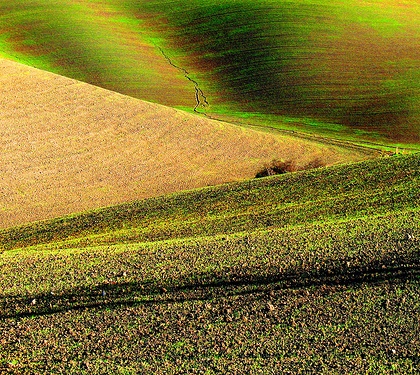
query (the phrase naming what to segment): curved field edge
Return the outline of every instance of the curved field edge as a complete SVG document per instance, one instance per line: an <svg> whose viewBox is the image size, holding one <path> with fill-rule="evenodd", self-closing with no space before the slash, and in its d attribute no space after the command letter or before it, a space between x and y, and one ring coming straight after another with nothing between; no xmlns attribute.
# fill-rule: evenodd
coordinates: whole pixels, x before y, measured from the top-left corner
<svg viewBox="0 0 420 375"><path fill-rule="evenodd" d="M85 82L127 95L166 105L181 105L192 108L195 103L194 89L180 72L169 64L155 45L155 41L150 38L142 22L124 9L121 5L121 1L114 2L78 1L60 0L53 3L37 0L29 2L18 0L12 3L8 1L0 1L0 56L28 65Z"/></svg>
<svg viewBox="0 0 420 375"><path fill-rule="evenodd" d="M53 373L103 374L108 373L237 373L241 374L314 372L396 374L416 373L420 368L418 310L420 306L420 258L419 155L387 159L220 186L171 195L2 232L2 242L16 248L0 253L0 308L1 371L6 374ZM248 210L253 216L230 230L233 218ZM343 211L346 205L324 204L334 200L334 191L354 207ZM303 215L314 201L323 213L317 217ZM364 203L354 205L354 195L359 195ZM182 227L182 216L193 228ZM296 205L289 195L296 188ZM148 236L138 235L144 224ZM59 235L55 238L47 238L52 231ZM284 212L287 205L295 210ZM299 220L287 220L295 215Z"/></svg>
<svg viewBox="0 0 420 375"><path fill-rule="evenodd" d="M301 167L316 159L325 165L364 159L375 155L375 151L346 145L331 144L270 132L257 131L201 117L171 108L133 98L0 58L0 92L1 96L0 135L2 178L0 182L0 228L114 204L171 193L177 191L250 178L274 159L291 160Z"/></svg>
<svg viewBox="0 0 420 375"><path fill-rule="evenodd" d="M209 98L208 114L217 116L238 116L245 122L251 119L281 127L324 133L334 137L382 142L387 140L398 143L417 143L419 135L419 116L418 107L419 91L418 78L420 65L418 23L420 8L412 2L403 5L390 1L361 2L353 0L346 3L341 1L228 1L221 4L217 1L198 2L193 0L188 2L172 1L170 8L162 1L128 2L139 19L149 9L160 22L152 21L147 24L156 34L170 42L180 64L194 73Z"/></svg>
<svg viewBox="0 0 420 375"><path fill-rule="evenodd" d="M9 58L139 98L177 107L198 110L221 119L230 119L325 135L336 138L413 147L419 141L419 41L418 24L420 9L415 2L374 1L370 2L354 0L348 2L316 0L280 1L206 1L149 1L115 0L105 2L60 0L48 5L42 0L9 2L2 0L0 4L0 53Z"/></svg>

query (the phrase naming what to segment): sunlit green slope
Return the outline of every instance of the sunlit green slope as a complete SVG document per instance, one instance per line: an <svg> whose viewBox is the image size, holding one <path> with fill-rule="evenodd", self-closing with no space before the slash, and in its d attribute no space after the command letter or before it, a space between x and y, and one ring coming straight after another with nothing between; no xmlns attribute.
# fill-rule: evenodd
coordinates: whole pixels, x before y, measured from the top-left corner
<svg viewBox="0 0 420 375"><path fill-rule="evenodd" d="M52 3L46 0L12 1L0 0L0 55L144 99L204 112L217 117L226 117L331 135L335 137L359 138L386 142L417 143L420 139L420 7L417 1L363 0L279 0L173 1L137 0L83 1L60 0Z"/></svg>
<svg viewBox="0 0 420 375"><path fill-rule="evenodd" d="M5 249L77 238L82 238L91 245L125 242L145 242L248 232L270 228L287 228L291 226L342 221L380 216L408 210L418 210L420 202L420 157L416 155L385 158L347 165L310 170L264 179L258 179L195 190L140 201L47 221L42 221L0 232L0 239Z"/></svg>
<svg viewBox="0 0 420 375"><path fill-rule="evenodd" d="M1 231L0 282L0 372L6 374L60 373L73 374L201 373L216 374L229 372L241 374L303 373L404 374L419 372L420 335L418 321L420 290L420 157L416 156L389 158L345 166L326 168L190 191Z"/></svg>
<svg viewBox="0 0 420 375"><path fill-rule="evenodd" d="M376 133L394 140L420 141L420 5L415 1L303 0L209 1L191 1L172 1L169 7L161 1L149 1L146 6L161 15L160 22L166 26L157 29L187 56L183 63L199 71L199 78L206 84L210 103L218 103L211 109L217 112L224 107L254 113L278 115L292 125L311 124L305 117L313 118L312 124L321 126L325 123L334 131L333 123L345 126L336 128L345 134L351 128L354 135L372 137ZM144 4L136 6L139 10L145 8Z"/></svg>
<svg viewBox="0 0 420 375"><path fill-rule="evenodd" d="M195 101L194 86L189 83L178 70L170 65L148 35L141 21L132 14L116 7L112 2L60 0L56 1L42 0L18 0L14 1L0 0L0 57L5 57L29 65L135 97L168 105L182 105L193 108Z"/></svg>

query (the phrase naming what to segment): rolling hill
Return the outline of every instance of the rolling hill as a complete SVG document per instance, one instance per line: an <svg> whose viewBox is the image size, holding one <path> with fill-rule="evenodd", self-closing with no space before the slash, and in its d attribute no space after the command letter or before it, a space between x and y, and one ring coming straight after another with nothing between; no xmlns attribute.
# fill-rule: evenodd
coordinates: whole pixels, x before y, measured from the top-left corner
<svg viewBox="0 0 420 375"><path fill-rule="evenodd" d="M205 89L214 104L220 104L221 112L239 108L251 114L274 115L270 120L281 124L286 121L313 131L330 129L330 134L375 139L386 139L408 143L420 141L420 75L420 7L416 1L345 1L304 0L282 1L275 0L208 2L192 1L172 1L170 8L160 1L152 1L134 6L140 19L144 8L152 9L159 18L158 35L165 35L174 45L177 51L183 51L185 55L182 65L197 71L198 80L206 84ZM309 126L305 118L312 119L314 125Z"/></svg>
<svg viewBox="0 0 420 375"><path fill-rule="evenodd" d="M0 0L0 374L271 374L275 373L360 374L420 374L420 239L420 155L403 153L420 150L420 5L410 0L231 0L221 1L90 0ZM271 173L276 168L294 172L265 178L253 177Z"/></svg>
<svg viewBox="0 0 420 375"><path fill-rule="evenodd" d="M254 177L259 170L274 159L293 160L302 167L314 160L319 160L324 165L372 157L374 152L362 148L346 147L297 137L247 129L197 116L167 107L146 102L7 60L0 60L0 145L2 150L0 162L2 177L0 181L0 228L147 197L208 185Z"/></svg>
<svg viewBox="0 0 420 375"><path fill-rule="evenodd" d="M173 194L0 231L3 248L0 258L0 371L7 374L59 373L76 374L137 374L222 373L255 374L283 373L414 374L420 370L418 313L419 309L420 157L414 155L388 158L222 185Z"/></svg>
<svg viewBox="0 0 420 375"><path fill-rule="evenodd" d="M113 8L112 2L58 0L53 3L45 0L19 1L0 1L0 56L35 67L99 86L131 96L168 105L194 105L194 88L189 86L183 75L169 64L152 42L146 38L141 22L131 15Z"/></svg>
<svg viewBox="0 0 420 375"><path fill-rule="evenodd" d="M214 1L134 1L130 0L90 1L59 0L52 4L42 0L12 2L1 0L0 5L0 55L131 96L180 108L199 111L220 119L234 118L239 121L326 134L331 137L374 141L379 143L414 144L420 140L420 29L420 7L416 1L365 0L300 0Z"/></svg>

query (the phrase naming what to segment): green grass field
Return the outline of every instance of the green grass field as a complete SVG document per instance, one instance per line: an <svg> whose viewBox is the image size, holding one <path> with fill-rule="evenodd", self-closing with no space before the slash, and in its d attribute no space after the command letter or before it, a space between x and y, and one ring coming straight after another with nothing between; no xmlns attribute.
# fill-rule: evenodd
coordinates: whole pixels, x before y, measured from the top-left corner
<svg viewBox="0 0 420 375"><path fill-rule="evenodd" d="M0 370L8 374L60 373L95 374L179 373L200 374L232 373L241 374L295 373L414 374L420 370L419 311L420 157L414 155L386 158L348 165L313 170L189 191L65 217L1 231L0 278Z"/></svg>
<svg viewBox="0 0 420 375"><path fill-rule="evenodd" d="M143 99L205 113L214 117L323 134L334 138L406 145L418 143L420 131L420 28L420 6L414 1L306 0L284 1L276 0L210 1L150 1L114 0L106 2L61 0L52 4L42 0L9 2L2 0L0 4L0 55Z"/></svg>
<svg viewBox="0 0 420 375"><path fill-rule="evenodd" d="M166 35L178 51L185 51L185 66L197 69L198 80L210 85L205 90L216 105L210 109L223 115L223 111L236 110L264 115L276 115L276 122L284 127L285 120L292 118L294 123L308 131L306 117L326 128L331 128L330 136L356 138L380 139L384 137L396 141L410 142L419 140L419 75L420 71L419 32L420 7L414 1L397 4L393 1L337 1L307 0L289 1L267 0L251 1L201 2L192 0L187 2L172 1L170 8L160 1L150 1L145 4L161 16L161 23L168 26L158 28L159 35ZM342 126L339 133L334 129L338 124ZM144 7L143 3L137 7L141 13Z"/></svg>
<svg viewBox="0 0 420 375"><path fill-rule="evenodd" d="M111 2L58 0L53 3L45 0L36 0L29 2L25 0L9 1L2 1L0 3L0 56L8 58L22 63L139 98L168 105L176 105L193 106L195 101L193 89L178 70L170 66L154 44L149 39L141 21L130 14L116 8Z"/></svg>

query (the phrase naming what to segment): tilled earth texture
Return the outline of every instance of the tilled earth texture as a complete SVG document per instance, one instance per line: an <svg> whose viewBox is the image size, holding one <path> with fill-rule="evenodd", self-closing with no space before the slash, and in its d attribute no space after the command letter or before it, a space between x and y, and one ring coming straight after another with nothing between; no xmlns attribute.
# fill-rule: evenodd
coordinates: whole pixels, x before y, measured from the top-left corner
<svg viewBox="0 0 420 375"><path fill-rule="evenodd" d="M391 157L349 166L321 169L182 193L89 213L2 231L3 252L0 256L0 315L0 372L6 374L325 374L415 374L420 372L420 282L419 157ZM290 202L292 191L298 195L294 202Z"/></svg>
<svg viewBox="0 0 420 375"><path fill-rule="evenodd" d="M59 216L85 210L183 190L253 177L262 167L273 159L288 159L304 166L316 158L326 165L363 159L373 156L372 152L356 147L343 147L285 135L247 129L197 116L167 107L143 101L7 60L0 59L0 145L1 149L0 168L0 228Z"/></svg>

